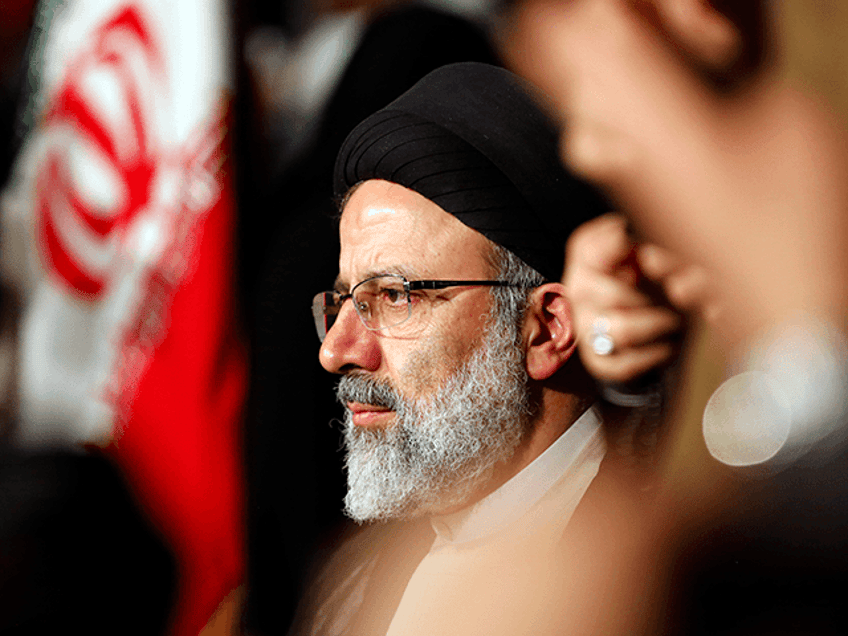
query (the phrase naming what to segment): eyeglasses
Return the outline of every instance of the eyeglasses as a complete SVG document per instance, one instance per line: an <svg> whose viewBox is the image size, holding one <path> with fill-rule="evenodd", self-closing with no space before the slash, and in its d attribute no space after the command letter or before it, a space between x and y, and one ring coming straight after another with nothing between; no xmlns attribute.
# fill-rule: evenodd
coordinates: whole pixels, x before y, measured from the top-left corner
<svg viewBox="0 0 848 636"><path fill-rule="evenodd" d="M377 331L417 322L409 319L415 315L420 315L423 297L413 296L411 292L421 290L437 290L459 286L523 287L506 281L486 280L418 280L410 281L400 275L379 275L364 280L354 286L350 293L344 294L333 291L319 293L313 299L312 310L317 332L321 343L325 339L344 303L347 299L352 298L354 307L361 321L368 330Z"/></svg>

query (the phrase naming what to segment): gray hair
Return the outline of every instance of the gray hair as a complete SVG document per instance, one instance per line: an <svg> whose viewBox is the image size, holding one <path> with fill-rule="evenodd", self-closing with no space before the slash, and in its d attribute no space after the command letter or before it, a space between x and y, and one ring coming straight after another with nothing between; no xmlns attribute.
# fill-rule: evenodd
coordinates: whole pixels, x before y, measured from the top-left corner
<svg viewBox="0 0 848 636"><path fill-rule="evenodd" d="M492 324L497 327L513 326L517 327L521 325L526 311L529 305L529 297L534 288L547 282L545 277L535 269L528 265L512 252L497 244L490 243L486 258L492 271L493 278L511 283L515 287L493 287L491 292L493 297ZM520 329L516 334L520 339Z"/></svg>
<svg viewBox="0 0 848 636"><path fill-rule="evenodd" d="M649 387L651 401L644 406L636 408L623 408L604 402L600 403L605 425L607 440L613 452L624 457L636 475L647 476L657 460L656 450L665 399L663 384ZM517 287L492 287L493 303L490 328L505 331L512 330L516 338L516 345L520 345L521 326L528 308L530 295L534 288L547 282L546 278L504 247L491 242L485 256L490 266L493 278L511 283ZM582 366L575 355L574 365ZM596 396L593 392L588 398L594 400Z"/></svg>

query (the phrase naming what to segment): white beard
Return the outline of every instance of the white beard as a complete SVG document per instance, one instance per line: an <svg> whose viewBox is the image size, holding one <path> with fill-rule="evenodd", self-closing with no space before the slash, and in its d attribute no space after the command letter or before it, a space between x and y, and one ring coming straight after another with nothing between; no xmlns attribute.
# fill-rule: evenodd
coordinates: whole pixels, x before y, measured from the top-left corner
<svg viewBox="0 0 848 636"><path fill-rule="evenodd" d="M343 377L337 388L338 400L385 406L395 412L395 422L385 429L365 429L354 426L350 412L346 412L345 435L348 492L345 498L345 514L358 521L410 518L442 512L466 504L490 479L497 464L511 458L528 428L532 411L523 354L515 343L516 329L504 329L495 324L473 355L432 394L418 399L407 399L388 383L360 372Z"/></svg>

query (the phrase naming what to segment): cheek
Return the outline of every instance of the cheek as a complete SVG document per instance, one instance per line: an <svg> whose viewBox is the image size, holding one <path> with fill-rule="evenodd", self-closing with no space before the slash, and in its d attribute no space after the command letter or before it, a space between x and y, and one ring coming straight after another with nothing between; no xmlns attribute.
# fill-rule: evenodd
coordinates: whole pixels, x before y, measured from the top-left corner
<svg viewBox="0 0 848 636"><path fill-rule="evenodd" d="M479 345L480 337L461 337L454 332L441 330L418 342L421 345L411 352L401 370L400 381L409 394L418 397L432 393L445 383L456 371L464 365Z"/></svg>

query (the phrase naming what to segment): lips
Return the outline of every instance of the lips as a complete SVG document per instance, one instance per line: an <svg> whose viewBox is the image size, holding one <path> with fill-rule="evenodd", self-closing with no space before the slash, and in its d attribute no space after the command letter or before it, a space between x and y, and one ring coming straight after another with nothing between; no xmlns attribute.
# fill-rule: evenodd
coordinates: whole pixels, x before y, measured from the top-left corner
<svg viewBox="0 0 848 636"><path fill-rule="evenodd" d="M381 427L385 425L395 412L385 407L371 404L367 404L356 402L347 402L346 406L351 413L353 424L364 428Z"/></svg>

